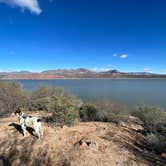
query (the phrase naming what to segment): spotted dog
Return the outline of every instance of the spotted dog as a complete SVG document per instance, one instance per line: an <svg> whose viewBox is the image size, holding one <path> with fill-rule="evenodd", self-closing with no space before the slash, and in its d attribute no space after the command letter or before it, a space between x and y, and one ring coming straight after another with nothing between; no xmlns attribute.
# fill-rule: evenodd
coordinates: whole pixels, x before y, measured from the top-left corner
<svg viewBox="0 0 166 166"><path fill-rule="evenodd" d="M19 122L21 126L23 133L24 137L26 132L26 128L27 126L29 127L33 127L33 128L37 135L39 139L42 137L43 137L43 131L41 125L41 119L40 119L36 117L26 115L20 110L18 110L13 113L12 114L12 115L16 115L19 119Z"/></svg>

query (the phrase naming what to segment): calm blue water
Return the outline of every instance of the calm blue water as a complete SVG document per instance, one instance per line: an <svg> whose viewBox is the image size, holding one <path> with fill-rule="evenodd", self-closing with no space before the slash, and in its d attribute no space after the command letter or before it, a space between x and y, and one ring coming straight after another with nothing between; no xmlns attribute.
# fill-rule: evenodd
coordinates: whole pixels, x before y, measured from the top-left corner
<svg viewBox="0 0 166 166"><path fill-rule="evenodd" d="M58 80L17 80L17 82L21 83L23 87L24 88L28 90L33 90L39 86L40 85L45 85L62 87L67 91L71 93L85 101L104 100L110 100L114 102L118 102L133 106L134 105L141 104L154 105L166 108L166 79L60 79Z"/></svg>

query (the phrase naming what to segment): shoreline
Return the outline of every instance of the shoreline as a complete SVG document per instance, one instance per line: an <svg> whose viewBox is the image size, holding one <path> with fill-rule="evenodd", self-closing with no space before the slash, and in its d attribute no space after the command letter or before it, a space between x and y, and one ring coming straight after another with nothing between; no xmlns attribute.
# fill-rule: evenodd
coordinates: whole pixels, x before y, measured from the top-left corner
<svg viewBox="0 0 166 166"><path fill-rule="evenodd" d="M108 79L113 80L118 80L129 79L133 80L131 79L166 79L166 76L165 78L159 77L154 78L150 78L146 77L148 78L142 77L134 78L130 78L124 77L126 78L50 78L52 79L44 78L28 79L21 78L15 79L0 79L0 81L10 81L14 80L12 81L19 80L34 80L32 81L37 80L110 80Z"/></svg>

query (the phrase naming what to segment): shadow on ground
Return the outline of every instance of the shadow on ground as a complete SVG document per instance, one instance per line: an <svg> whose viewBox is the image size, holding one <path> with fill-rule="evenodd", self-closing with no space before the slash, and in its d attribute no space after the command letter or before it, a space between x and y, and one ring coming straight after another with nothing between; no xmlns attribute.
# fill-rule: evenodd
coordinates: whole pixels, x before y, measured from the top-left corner
<svg viewBox="0 0 166 166"><path fill-rule="evenodd" d="M7 159L2 155L0 153L0 165L5 166L11 166L11 165L8 159Z"/></svg>
<svg viewBox="0 0 166 166"><path fill-rule="evenodd" d="M10 124L9 125L9 126L14 127L17 131L23 135L23 131L22 130L21 125L20 125L16 123L12 123ZM26 130L32 135L36 137L38 137L33 133L35 132L33 128L29 127L26 127Z"/></svg>

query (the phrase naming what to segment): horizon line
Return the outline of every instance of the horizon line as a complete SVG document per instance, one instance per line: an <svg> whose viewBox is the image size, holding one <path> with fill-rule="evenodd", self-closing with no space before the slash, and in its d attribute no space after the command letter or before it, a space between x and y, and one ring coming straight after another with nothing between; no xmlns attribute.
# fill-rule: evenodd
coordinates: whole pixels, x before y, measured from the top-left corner
<svg viewBox="0 0 166 166"><path fill-rule="evenodd" d="M79 67L75 68L59 68L51 69L35 70L21 70L23 69L16 70L18 69L14 70L0 70L0 73L10 73L19 72L17 73L21 72L25 72L36 73L41 73L45 71L49 71L60 70L75 70L82 69L89 70L95 72L105 72L113 70L117 70L118 72L125 73L146 73L155 74L159 74L163 75L166 74L166 72L161 72L145 71L146 70L138 71L121 71L117 69L113 68L101 69L103 68L99 69L88 68L82 67Z"/></svg>

